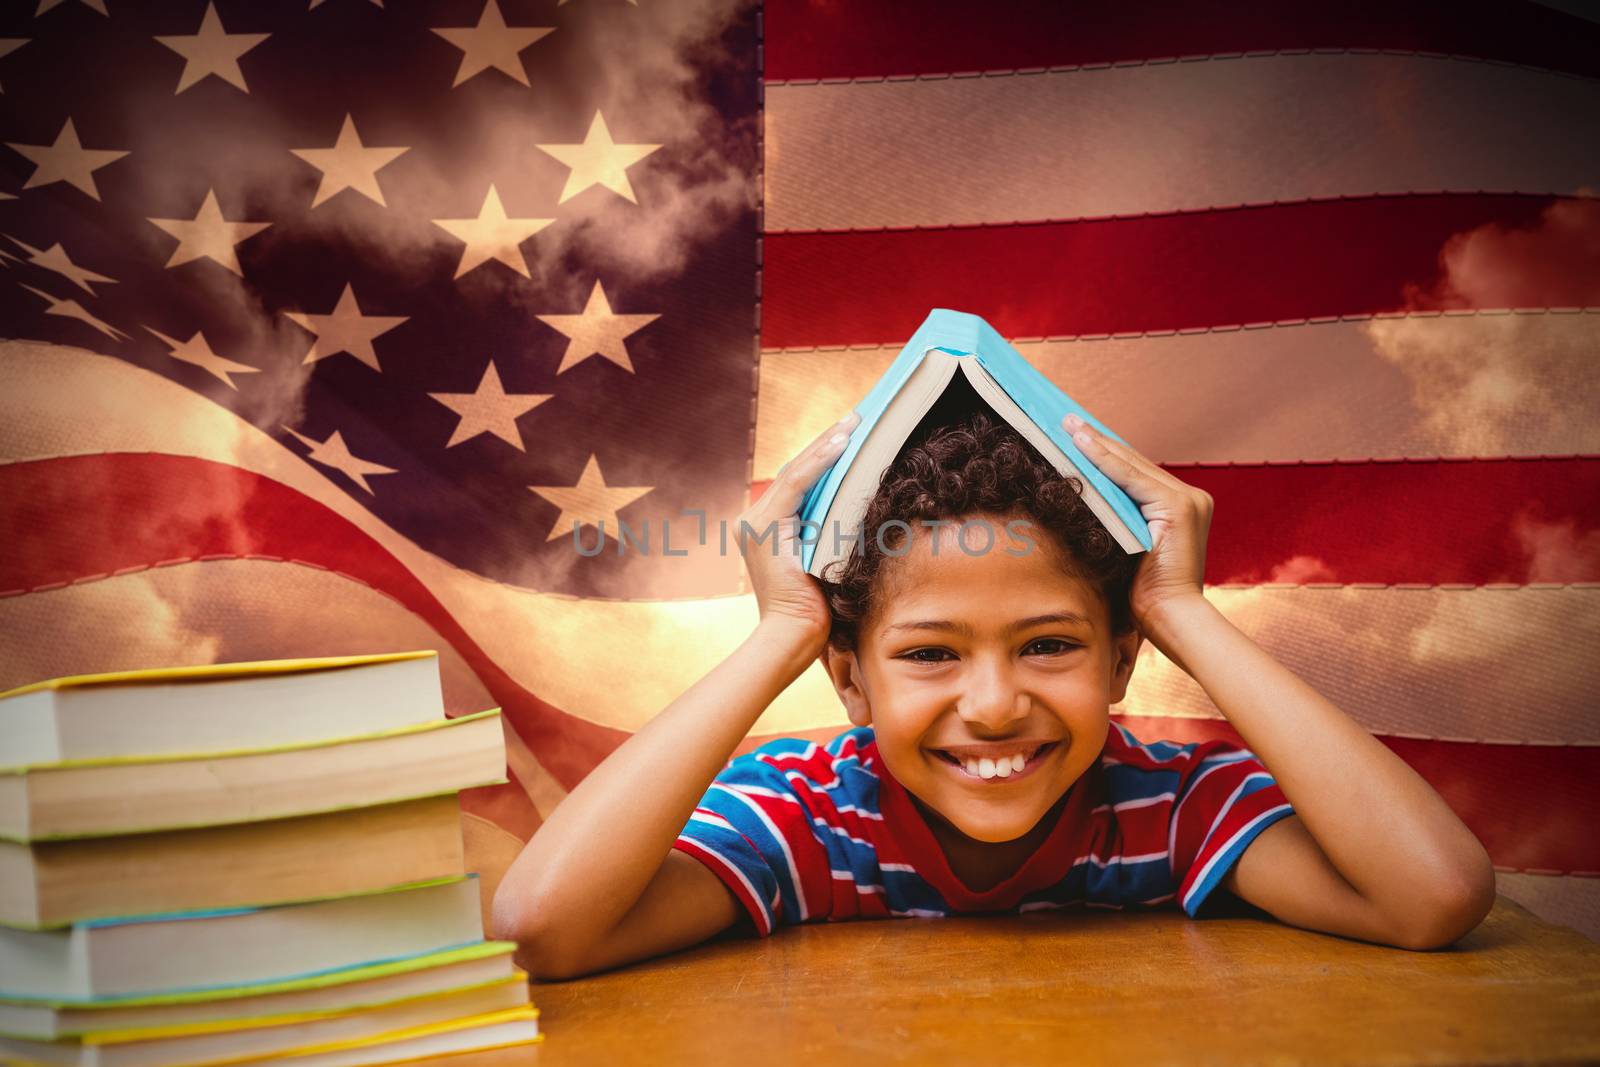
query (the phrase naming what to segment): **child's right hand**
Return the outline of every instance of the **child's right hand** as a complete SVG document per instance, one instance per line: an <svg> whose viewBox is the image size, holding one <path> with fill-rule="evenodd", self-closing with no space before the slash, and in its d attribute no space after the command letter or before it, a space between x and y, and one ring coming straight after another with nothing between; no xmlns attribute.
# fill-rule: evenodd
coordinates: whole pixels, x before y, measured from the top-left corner
<svg viewBox="0 0 1600 1067"><path fill-rule="evenodd" d="M804 640L815 644L819 652L831 629L831 615L819 583L800 566L798 507L811 487L844 450L850 433L860 421L854 410L834 424L784 466L760 498L741 514L738 521L749 524L750 532L737 539L756 596L762 623L797 626Z"/></svg>

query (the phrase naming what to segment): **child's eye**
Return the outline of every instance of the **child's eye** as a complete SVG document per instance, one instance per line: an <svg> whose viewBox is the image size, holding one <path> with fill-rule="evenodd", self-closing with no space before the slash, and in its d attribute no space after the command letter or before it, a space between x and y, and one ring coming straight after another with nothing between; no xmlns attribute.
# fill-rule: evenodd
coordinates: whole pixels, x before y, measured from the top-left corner
<svg viewBox="0 0 1600 1067"><path fill-rule="evenodd" d="M1024 651L1042 646L1046 646L1040 654L1053 655L1069 651L1082 646L1056 638L1042 638L1030 643Z"/></svg>
<svg viewBox="0 0 1600 1067"><path fill-rule="evenodd" d="M933 647L912 650L897 657L913 662L924 663L933 663L942 662L944 657L950 654L947 649Z"/></svg>

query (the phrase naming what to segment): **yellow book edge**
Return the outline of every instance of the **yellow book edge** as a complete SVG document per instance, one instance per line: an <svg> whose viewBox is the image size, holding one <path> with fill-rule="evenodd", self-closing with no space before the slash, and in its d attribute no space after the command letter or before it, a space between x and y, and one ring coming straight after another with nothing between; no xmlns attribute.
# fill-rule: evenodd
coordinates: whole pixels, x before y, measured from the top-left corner
<svg viewBox="0 0 1600 1067"><path fill-rule="evenodd" d="M371 1047L477 1027L517 1021L536 1021L541 1013L531 1006L467 1017L366 1037L321 1043L276 1051L265 1056L253 1053L192 1063L185 1067L226 1067L231 1064L261 1062L269 1059L274 1061L318 1054ZM537 1043L543 1039L542 1033L531 1040L506 1042L471 1050L476 1051ZM14 1057L8 1061L20 1067L57 1067L48 1063Z"/></svg>
<svg viewBox="0 0 1600 1067"><path fill-rule="evenodd" d="M190 920L268 910L276 908L385 894L425 888L478 878L477 872L469 871L460 875L451 875L371 889L351 891L217 908L201 908L63 921L46 924L25 924L0 920L1 927L32 932L44 932L69 929L75 926L97 927L172 920ZM12 1002L23 1002L15 997L9 997ZM437 796L455 795L453 791Z"/></svg>
<svg viewBox="0 0 1600 1067"><path fill-rule="evenodd" d="M446 989L331 1009L313 1010L265 1016L250 1016L224 1020L100 1031L75 1039L66 1039L55 1043L90 1046L116 1045L217 1033L261 1029L319 1021L362 1014L366 1012L407 1004L439 1000L477 990L528 983L526 973L516 969L511 976L451 987Z"/></svg>
<svg viewBox="0 0 1600 1067"><path fill-rule="evenodd" d="M0 692L0 700L32 692L117 684L147 684L166 681L186 681L293 673L301 673L437 656L437 650L427 649L402 652L242 662L142 669L66 676L44 680Z"/></svg>
<svg viewBox="0 0 1600 1067"><path fill-rule="evenodd" d="M84 1000L18 997L0 994L0 1002L28 1007L88 1011L200 1003L326 988L511 953L517 947L513 941L483 941L423 954L264 982L157 993L107 997ZM402 888L420 888L466 879L443 879Z"/></svg>
<svg viewBox="0 0 1600 1067"><path fill-rule="evenodd" d="M95 757L0 767L0 775L15 775L106 766L118 766L226 759L337 746L437 730L501 714L500 707L474 713L343 737L305 741L255 748L157 754Z"/></svg>
<svg viewBox="0 0 1600 1067"><path fill-rule="evenodd" d="M225 1067L230 1064L258 1062L375 1046L476 1027L509 1022L538 1020L540 1012L531 1006L458 1019L362 1038L344 1040L277 1051L264 1057L252 1053L225 1059L216 1059L188 1065L188 1067ZM542 1042L544 1034L540 1033L530 1040L511 1041L469 1050L482 1051ZM53 1064L11 1056L6 1062L21 1067L57 1067ZM424 1059L438 1054L430 1053L408 1059ZM388 1061L401 1064L407 1061Z"/></svg>

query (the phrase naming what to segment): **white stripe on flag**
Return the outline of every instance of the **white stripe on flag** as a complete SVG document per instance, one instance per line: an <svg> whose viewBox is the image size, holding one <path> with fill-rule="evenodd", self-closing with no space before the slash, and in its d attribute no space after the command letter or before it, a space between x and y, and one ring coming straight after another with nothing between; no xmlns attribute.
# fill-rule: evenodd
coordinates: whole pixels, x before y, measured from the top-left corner
<svg viewBox="0 0 1600 1067"><path fill-rule="evenodd" d="M1150 459L1163 464L1301 462L1337 459L1600 454L1600 421L1593 417L1595 357L1600 350L1600 309L1587 313L1416 315L1366 320L1111 338L1013 341L1024 357ZM898 344L847 348L765 350L761 358L754 469L757 480L771 479L779 467L861 399L900 350Z"/></svg>
<svg viewBox="0 0 1600 1067"><path fill-rule="evenodd" d="M1600 109L1600 81L1526 68L1424 56L1297 54L977 77L862 82L769 84L766 88L765 226L771 231L926 226L1133 215L1265 202L1417 191L1574 193L1600 175L1600 140L1587 125ZM915 131L912 151L904 131Z"/></svg>

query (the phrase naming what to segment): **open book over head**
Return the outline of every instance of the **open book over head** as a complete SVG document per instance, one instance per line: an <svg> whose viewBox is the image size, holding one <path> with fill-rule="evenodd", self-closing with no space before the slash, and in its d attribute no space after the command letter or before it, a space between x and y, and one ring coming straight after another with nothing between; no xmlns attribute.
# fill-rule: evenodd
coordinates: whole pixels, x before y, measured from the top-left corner
<svg viewBox="0 0 1600 1067"><path fill-rule="evenodd" d="M980 316L947 309L934 309L866 396L854 408L861 418L841 456L808 492L797 513L803 524L815 524L815 540L807 533L801 560L807 572L819 577L830 563L847 558L857 536L875 536L860 526L882 476L909 441L920 440L931 427L953 424L978 409L1011 426L1063 475L1080 481L1082 499L1119 545L1131 555L1151 549L1151 534L1137 504L1082 454L1061 422L1071 412L1109 437L1123 441L1024 358Z"/></svg>

